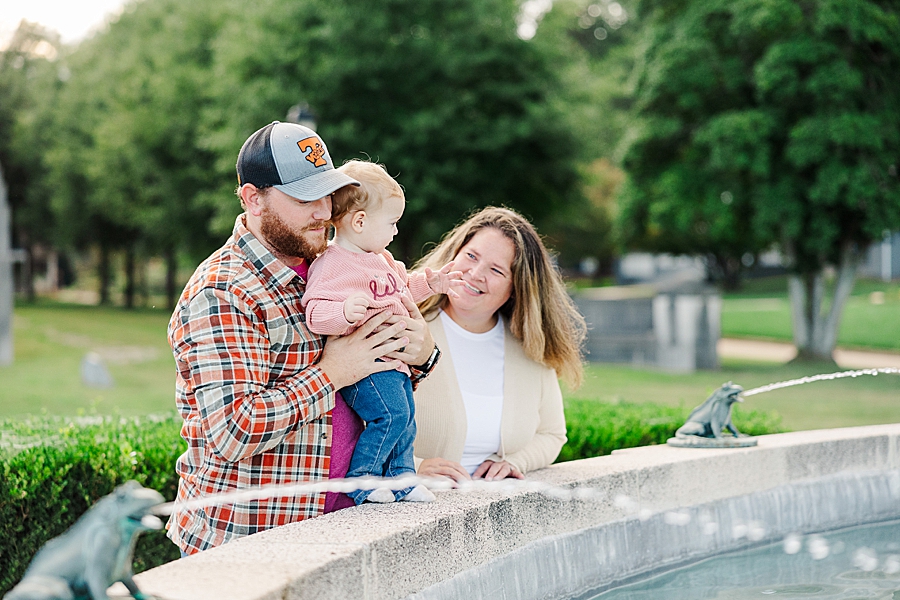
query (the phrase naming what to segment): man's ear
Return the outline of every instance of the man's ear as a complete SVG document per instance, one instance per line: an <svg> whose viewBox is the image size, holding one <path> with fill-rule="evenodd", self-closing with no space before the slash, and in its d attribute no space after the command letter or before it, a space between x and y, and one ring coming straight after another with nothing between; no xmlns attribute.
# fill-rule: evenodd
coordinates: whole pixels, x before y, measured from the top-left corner
<svg viewBox="0 0 900 600"><path fill-rule="evenodd" d="M355 212L351 214L350 219L350 224L355 233L360 234L364 227L365 223L366 215L365 211L360 210Z"/></svg>
<svg viewBox="0 0 900 600"><path fill-rule="evenodd" d="M240 196L246 210L254 216L259 217L263 211L263 207L262 203L264 196L255 185L248 183L240 187Z"/></svg>

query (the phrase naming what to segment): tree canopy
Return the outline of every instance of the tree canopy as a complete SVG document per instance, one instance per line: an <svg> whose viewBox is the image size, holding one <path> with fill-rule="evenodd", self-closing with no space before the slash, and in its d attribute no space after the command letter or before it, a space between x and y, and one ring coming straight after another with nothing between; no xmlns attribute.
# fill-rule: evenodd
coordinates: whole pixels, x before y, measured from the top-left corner
<svg viewBox="0 0 900 600"><path fill-rule="evenodd" d="M181 2L174 0L134 0L106 30L72 48L61 48L55 60L29 56L33 82L12 68L0 68L0 125L12 141L0 144L0 160L24 167L12 186L31 199L47 242L67 248L99 248L102 298L107 298L109 253L125 253L127 271L138 256L165 256L171 273L178 253L199 258L223 241L239 212L234 165L241 144L251 132L274 120L286 120L291 108L304 103L312 110L336 164L355 157L382 162L406 189L407 207L395 248L399 256L410 261L472 210L493 203L518 209L540 224L582 199L579 169L584 145L565 109L570 82L563 77L568 57L547 32L537 41L516 36L517 0L361 1L268 0L250 5L236 0ZM26 217L24 200L19 203L19 223ZM17 57L4 51L6 64ZM554 30L561 41L566 32Z"/></svg>
<svg viewBox="0 0 900 600"><path fill-rule="evenodd" d="M900 187L897 175L900 140L900 18L897 2L866 0L725 0L660 2L648 0L642 4L646 21L644 59L638 74L635 103L637 123L624 161L629 177L620 220L631 243L659 250L715 254L721 263L739 268L741 256L777 243L794 275L795 341L802 352L830 357L843 302L850 290L858 254L887 228L900 227ZM829 264L840 268L838 288L828 316L821 314L823 292L822 271Z"/></svg>
<svg viewBox="0 0 900 600"><path fill-rule="evenodd" d="M539 221L577 196L579 141L554 98L562 88L556 56L543 45L520 39L516 34L517 1L511 0L391 0L374 4L363 0L341 0L330 3L272 2L229 34L230 45L217 57L217 93L232 102L217 102L214 128L223 133L221 140L232 154L247 135L267 121L283 118L293 104L307 103L317 118L318 128L337 164L354 157L382 162L404 187L408 204L395 243L404 259L417 258L425 242L436 240L470 210L490 204L510 205Z"/></svg>

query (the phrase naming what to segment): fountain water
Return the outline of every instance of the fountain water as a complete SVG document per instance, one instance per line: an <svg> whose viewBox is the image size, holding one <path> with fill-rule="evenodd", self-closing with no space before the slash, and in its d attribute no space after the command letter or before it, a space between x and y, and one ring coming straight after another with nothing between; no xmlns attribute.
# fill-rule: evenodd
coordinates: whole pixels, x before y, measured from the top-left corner
<svg viewBox="0 0 900 600"><path fill-rule="evenodd" d="M832 380L849 377L854 378L866 375L876 376L880 373L889 374L900 374L900 369L888 367L886 368L876 368L857 370L815 375L787 381L775 383L751 389L743 392L742 397L747 397L788 387L821 381Z"/></svg>
<svg viewBox="0 0 900 600"><path fill-rule="evenodd" d="M881 598L887 600L899 597L900 581L900 520L830 532L826 535L789 536L785 541L749 550L728 554L609 591L598 596L596 600L638 600L661 598L668 600L697 600L727 597L736 600L774 596L781 598Z"/></svg>

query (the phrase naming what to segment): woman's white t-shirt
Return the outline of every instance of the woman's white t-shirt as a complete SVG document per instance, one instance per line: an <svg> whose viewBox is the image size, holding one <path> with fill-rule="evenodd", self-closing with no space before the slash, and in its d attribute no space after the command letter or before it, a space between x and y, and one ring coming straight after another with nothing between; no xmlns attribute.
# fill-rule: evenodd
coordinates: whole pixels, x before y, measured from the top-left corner
<svg viewBox="0 0 900 600"><path fill-rule="evenodd" d="M474 333L465 330L442 311L440 315L448 343L457 379L465 407L467 420L467 434L461 464L471 475L485 459L499 451L501 439L501 421L503 402L504 362L504 325L502 317L498 316L497 324L488 332Z"/></svg>

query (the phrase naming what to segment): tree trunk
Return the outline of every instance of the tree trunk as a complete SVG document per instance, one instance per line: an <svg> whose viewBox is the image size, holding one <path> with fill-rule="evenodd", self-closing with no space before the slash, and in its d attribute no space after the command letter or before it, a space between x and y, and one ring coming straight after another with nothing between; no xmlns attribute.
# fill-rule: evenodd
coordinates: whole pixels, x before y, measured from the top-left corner
<svg viewBox="0 0 900 600"><path fill-rule="evenodd" d="M842 314L854 285L858 261L857 251L848 244L842 251L841 262L830 307L827 314L823 314L822 307L825 294L824 276L821 270L816 272L791 275L789 279L789 293L791 304L794 342L798 351L797 360L832 361Z"/></svg>
<svg viewBox="0 0 900 600"><path fill-rule="evenodd" d="M99 290L99 301L101 305L106 305L110 304L110 281L111 277L110 266L110 250L105 244L101 243L100 250L98 268Z"/></svg>
<svg viewBox="0 0 900 600"><path fill-rule="evenodd" d="M22 263L22 285L25 298L28 302L34 302L36 298L36 292L34 282L34 250L32 246L27 246L27 252L24 260Z"/></svg>
<svg viewBox="0 0 900 600"><path fill-rule="evenodd" d="M176 291L177 259L174 249L168 249L165 254L166 267L165 284L165 289L167 308L174 311L175 306L177 289Z"/></svg>
<svg viewBox="0 0 900 600"><path fill-rule="evenodd" d="M722 283L721 284L724 291L736 291L740 290L742 283L743 268L739 259L722 254L717 254L711 253L707 255L707 276L710 281Z"/></svg>
<svg viewBox="0 0 900 600"><path fill-rule="evenodd" d="M124 304L126 309L133 309L135 305L136 281L135 254L133 246L127 246L125 253L125 265L124 263L125 277Z"/></svg>

